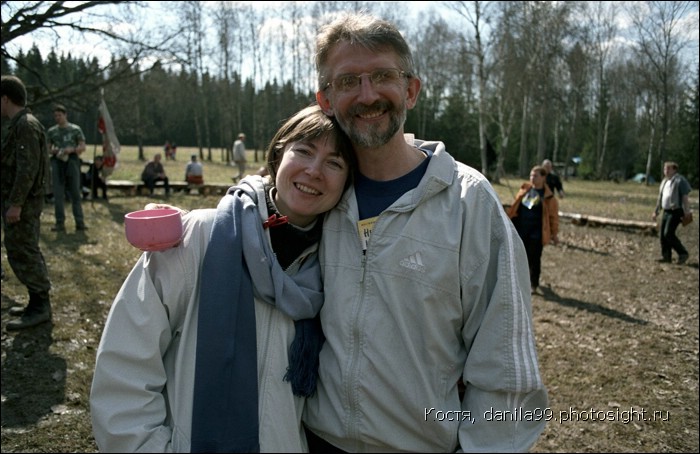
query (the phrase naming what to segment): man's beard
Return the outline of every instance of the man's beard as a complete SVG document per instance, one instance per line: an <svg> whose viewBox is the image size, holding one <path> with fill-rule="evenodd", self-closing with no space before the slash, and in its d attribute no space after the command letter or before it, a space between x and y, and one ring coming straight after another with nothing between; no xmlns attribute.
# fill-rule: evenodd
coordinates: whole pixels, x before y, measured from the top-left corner
<svg viewBox="0 0 700 454"><path fill-rule="evenodd" d="M338 122L345 133L347 134L354 146L365 148L375 148L380 147L388 143L404 124L406 120L407 113L407 109L403 108L399 110L394 109L392 105L386 102L378 102L370 106L356 106L349 111L347 116L341 117L336 115ZM384 130L382 130L382 125L378 124L373 125L361 131L354 125L356 115L366 112L373 112L378 110L386 110L389 115L389 126Z"/></svg>

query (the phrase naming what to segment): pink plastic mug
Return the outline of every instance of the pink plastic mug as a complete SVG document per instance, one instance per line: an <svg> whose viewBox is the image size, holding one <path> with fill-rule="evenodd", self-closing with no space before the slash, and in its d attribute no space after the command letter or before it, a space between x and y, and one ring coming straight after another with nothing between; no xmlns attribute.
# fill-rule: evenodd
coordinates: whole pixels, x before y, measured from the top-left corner
<svg viewBox="0 0 700 454"><path fill-rule="evenodd" d="M180 211L175 209L150 209L131 212L126 214L124 218L126 237L130 244L143 251L161 251L172 247L182 240L183 229Z"/></svg>

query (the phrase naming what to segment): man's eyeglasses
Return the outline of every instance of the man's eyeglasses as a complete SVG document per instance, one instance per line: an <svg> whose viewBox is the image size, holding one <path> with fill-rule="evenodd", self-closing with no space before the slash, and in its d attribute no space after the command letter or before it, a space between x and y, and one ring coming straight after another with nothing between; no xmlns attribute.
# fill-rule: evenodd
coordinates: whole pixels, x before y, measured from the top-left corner
<svg viewBox="0 0 700 454"><path fill-rule="evenodd" d="M349 92L358 89L362 82L362 77L367 76L374 87L379 87L383 86L396 85L402 78L409 77L406 72L392 68L384 68L375 70L370 73L354 74L344 74L337 77L328 83L324 89L331 87L338 92Z"/></svg>

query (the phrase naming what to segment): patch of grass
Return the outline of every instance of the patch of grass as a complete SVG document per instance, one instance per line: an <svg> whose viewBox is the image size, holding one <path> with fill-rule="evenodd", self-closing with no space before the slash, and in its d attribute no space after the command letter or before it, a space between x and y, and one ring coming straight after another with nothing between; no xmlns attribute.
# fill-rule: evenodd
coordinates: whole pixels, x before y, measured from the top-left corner
<svg viewBox="0 0 700 454"><path fill-rule="evenodd" d="M559 210L563 212L599 216L608 218L641 221L650 221L657 200L659 185L647 185L631 182L615 183L611 181L592 182L571 178L563 182L565 197L559 200ZM512 203L521 185L525 180L509 177L501 179L500 184L494 184L494 188L498 194L502 202L508 204ZM697 200L697 191L692 191L691 200ZM694 203L697 210L697 202Z"/></svg>

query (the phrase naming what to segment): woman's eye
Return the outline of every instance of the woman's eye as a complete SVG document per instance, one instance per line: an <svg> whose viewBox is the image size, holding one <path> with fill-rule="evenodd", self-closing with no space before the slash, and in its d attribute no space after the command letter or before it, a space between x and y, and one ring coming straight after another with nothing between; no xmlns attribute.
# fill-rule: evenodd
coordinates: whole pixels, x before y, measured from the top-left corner
<svg viewBox="0 0 700 454"><path fill-rule="evenodd" d="M302 155L307 156L311 154L311 151L308 149L299 147L297 148L292 148L291 151L298 154Z"/></svg>
<svg viewBox="0 0 700 454"><path fill-rule="evenodd" d="M344 162L336 160L330 160L332 161L328 161L328 165L335 169L342 170L345 168Z"/></svg>

